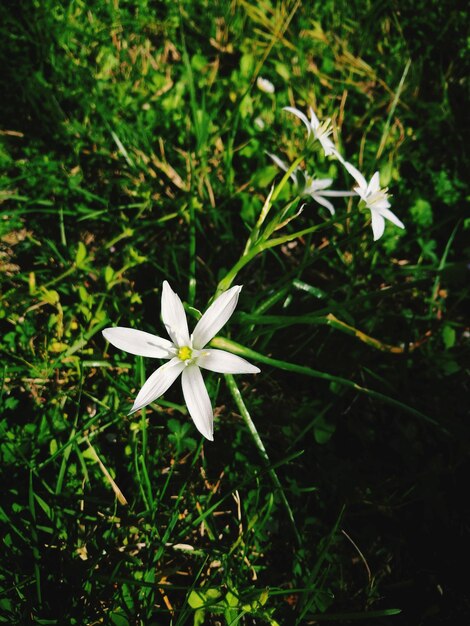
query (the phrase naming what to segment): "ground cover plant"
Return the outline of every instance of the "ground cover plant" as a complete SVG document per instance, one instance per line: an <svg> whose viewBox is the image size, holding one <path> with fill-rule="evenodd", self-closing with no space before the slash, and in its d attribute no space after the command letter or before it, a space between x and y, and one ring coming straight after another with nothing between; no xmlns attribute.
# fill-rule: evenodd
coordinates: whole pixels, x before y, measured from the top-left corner
<svg viewBox="0 0 470 626"><path fill-rule="evenodd" d="M468 520L464 516L468 469L468 323L463 315L468 298L468 218L465 212L468 132L465 121L468 51L464 11L447 2L280 2L72 0L5 2L0 9L1 110L0 341L2 380L0 403L1 523L0 622L10 624L196 625L353 623L430 625L463 623L470 610L465 580L459 576L468 542Z"/></svg>

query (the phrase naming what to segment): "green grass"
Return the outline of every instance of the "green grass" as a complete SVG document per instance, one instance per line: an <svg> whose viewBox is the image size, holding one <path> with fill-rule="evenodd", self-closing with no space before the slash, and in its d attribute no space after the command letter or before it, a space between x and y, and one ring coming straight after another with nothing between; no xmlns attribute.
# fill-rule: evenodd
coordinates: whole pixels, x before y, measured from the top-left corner
<svg viewBox="0 0 470 626"><path fill-rule="evenodd" d="M468 163L462 99L466 73L465 13L449 3L416 4L329 2L141 2L32 0L0 8L1 117L0 134L0 339L1 365L0 423L1 499L0 624L202 625L348 623L458 623L468 610L464 581L455 574L468 532L463 520L469 431L466 417L468 337L464 314L468 298L466 186ZM164 335L159 309L163 280L182 297L192 325L213 297L233 284L244 284L236 313L212 344L243 355L262 369L258 376L204 375L215 412L215 442L204 441L188 415L179 383L144 410L128 416L132 400L157 363L108 346L99 331L118 324ZM406 231L387 223L384 237L374 243L367 211L357 210L356 199L334 198L336 215L302 198L265 153L271 152L320 176L335 178L334 189L351 189L352 181L340 163L307 146L305 127L282 107L310 105L336 125L334 138L344 156L370 177L377 169ZM264 93L256 86L258 75L273 82L275 93Z"/></svg>

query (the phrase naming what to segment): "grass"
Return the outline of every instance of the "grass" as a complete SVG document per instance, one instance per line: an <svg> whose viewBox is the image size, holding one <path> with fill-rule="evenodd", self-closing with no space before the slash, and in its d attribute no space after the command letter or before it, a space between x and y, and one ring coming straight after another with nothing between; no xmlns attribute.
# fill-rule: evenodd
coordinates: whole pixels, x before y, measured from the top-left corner
<svg viewBox="0 0 470 626"><path fill-rule="evenodd" d="M464 581L456 574L468 533L464 520L469 433L466 418L468 335L464 314L468 297L465 174L468 164L462 94L466 74L464 12L444 2L419 12L413 3L356 3L246 2L33 2L5 3L0 10L2 83L0 265L1 386L0 451L3 490L1 502L0 622L10 624L74 624L147 625L367 623L457 624L468 612ZM205 375L215 417L215 441L203 441L189 416L178 384L140 412L127 414L138 391L156 363L109 347L99 331L120 324L163 335L159 300L164 279L181 297L192 325L213 297L233 284L243 284L237 311L212 344L245 356L262 369L258 376ZM335 178L334 189L350 189L353 182L338 162L307 146L305 127L282 108L310 106L334 123L334 139L344 156L370 177L376 169L392 193L392 209L406 225L404 232L388 222L383 238L374 243L367 211L358 211L355 198L334 198L335 217L310 198L302 198L265 153L272 152L318 176ZM265 93L256 86L259 75L274 83L275 93Z"/></svg>

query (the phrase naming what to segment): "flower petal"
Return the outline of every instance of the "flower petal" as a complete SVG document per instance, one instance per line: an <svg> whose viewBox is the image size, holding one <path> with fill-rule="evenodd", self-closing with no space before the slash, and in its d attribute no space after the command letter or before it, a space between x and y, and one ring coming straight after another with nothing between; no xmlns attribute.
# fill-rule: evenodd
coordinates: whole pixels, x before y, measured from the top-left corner
<svg viewBox="0 0 470 626"><path fill-rule="evenodd" d="M210 399L199 368L197 365L189 365L183 370L182 379L182 385L183 393L188 410L199 432L209 440L213 441L213 413Z"/></svg>
<svg viewBox="0 0 470 626"><path fill-rule="evenodd" d="M311 195L319 191L323 194L323 190L330 186L334 180L330 178L320 179L316 179L312 177L309 177L309 184L305 188L303 193L306 195Z"/></svg>
<svg viewBox="0 0 470 626"><path fill-rule="evenodd" d="M275 155L271 153L267 152L266 154L273 160L276 165L286 172L288 171L288 167L280 158Z"/></svg>
<svg viewBox="0 0 470 626"><path fill-rule="evenodd" d="M322 196L335 197L350 197L355 196L358 194L354 191L342 191L326 190L322 190L321 192Z"/></svg>
<svg viewBox="0 0 470 626"><path fill-rule="evenodd" d="M342 156L336 148L334 148L331 150L331 154L335 156L344 166L346 162Z"/></svg>
<svg viewBox="0 0 470 626"><path fill-rule="evenodd" d="M164 280L163 284L161 308L162 318L167 331L173 342L177 347L188 346L190 343L189 333L186 316L183 305L179 297L171 288L168 282Z"/></svg>
<svg viewBox="0 0 470 626"><path fill-rule="evenodd" d="M358 184L362 192L365 192L367 188L367 182L365 178L357 168L348 162L344 161L343 163L347 171L351 174Z"/></svg>
<svg viewBox="0 0 470 626"><path fill-rule="evenodd" d="M274 161L274 163L284 171L287 172L289 168L286 163L280 159L280 158L273 154L268 152L265 153ZM293 181L295 185L298 185L298 181L295 171L290 174L290 177Z"/></svg>
<svg viewBox="0 0 470 626"><path fill-rule="evenodd" d="M309 107L310 117L310 123L313 128L314 129L318 128L318 127L320 124L320 122L314 111L312 107Z"/></svg>
<svg viewBox="0 0 470 626"><path fill-rule="evenodd" d="M312 126L306 115L296 108L288 106L287 107L283 107L283 110L285 110L293 114L299 118L305 125L307 128L309 137L312 131Z"/></svg>
<svg viewBox="0 0 470 626"><path fill-rule="evenodd" d="M397 226L404 229L405 225L396 217L394 213L387 208L382 208L381 210L380 208L380 213L383 217L387 219Z"/></svg>
<svg viewBox="0 0 470 626"><path fill-rule="evenodd" d="M366 204L372 209L372 208L380 213L384 212L383 211L388 209L391 205L387 198L378 199L378 200L370 197L366 197L365 200Z"/></svg>
<svg viewBox="0 0 470 626"><path fill-rule="evenodd" d="M376 211L372 210L371 213L372 224L373 234L374 241L377 241L383 234L385 226L385 221L383 217Z"/></svg>
<svg viewBox="0 0 470 626"><path fill-rule="evenodd" d="M237 304L239 294L242 288L241 286L234 286L219 296L211 306L206 311L197 324L192 335L193 347L196 349L202 349L216 334L221 329L231 316Z"/></svg>
<svg viewBox="0 0 470 626"><path fill-rule="evenodd" d="M130 413L132 413L144 407L165 393L165 392L171 385L186 366L178 357L175 357L157 369L147 380L137 395Z"/></svg>
<svg viewBox="0 0 470 626"><path fill-rule="evenodd" d="M312 198L319 204L327 208L329 212L333 215L335 214L335 209L332 203L330 202L324 198L318 193L316 194L312 194Z"/></svg>
<svg viewBox="0 0 470 626"><path fill-rule="evenodd" d="M102 333L106 340L114 346L131 354L148 357L157 358L171 358L172 354L170 351L172 347L172 343L166 339L160 337L146 332L130 328L122 327L111 327L103 330Z"/></svg>
<svg viewBox="0 0 470 626"><path fill-rule="evenodd" d="M251 364L243 358L223 350L207 349L208 350L203 350L197 361L198 366L214 372L228 374L241 374L245 373L254 374L261 372L259 368Z"/></svg>
<svg viewBox="0 0 470 626"><path fill-rule="evenodd" d="M380 189L380 178L379 173L377 170L372 177L367 187L366 196L371 195L376 192Z"/></svg>
<svg viewBox="0 0 470 626"><path fill-rule="evenodd" d="M336 155L336 150L333 141L327 137L320 137L319 140L322 146L326 157L334 154Z"/></svg>

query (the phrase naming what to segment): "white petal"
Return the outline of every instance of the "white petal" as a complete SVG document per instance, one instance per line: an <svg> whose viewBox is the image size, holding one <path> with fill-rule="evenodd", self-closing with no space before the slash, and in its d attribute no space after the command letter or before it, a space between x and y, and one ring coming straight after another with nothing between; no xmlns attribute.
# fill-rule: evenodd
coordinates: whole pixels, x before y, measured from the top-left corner
<svg viewBox="0 0 470 626"><path fill-rule="evenodd" d="M379 171L375 172L370 181L367 187L366 195L370 195L374 193L380 189L380 184Z"/></svg>
<svg viewBox="0 0 470 626"><path fill-rule="evenodd" d="M175 357L160 367L148 378L135 399L131 412L132 413L144 407L165 393L178 376L186 367L184 362Z"/></svg>
<svg viewBox="0 0 470 626"><path fill-rule="evenodd" d="M206 311L197 324L192 335L193 345L194 349L202 349L216 334L221 329L231 316L237 304L239 295L242 288L241 286L234 286L219 296L211 306Z"/></svg>
<svg viewBox="0 0 470 626"><path fill-rule="evenodd" d="M312 107L309 107L310 117L310 122L313 128L314 129L318 128L318 127L320 124L320 122L314 111Z"/></svg>
<svg viewBox="0 0 470 626"><path fill-rule="evenodd" d="M377 241L383 234L385 226L385 221L383 217L378 212L371 210L372 226L374 238L374 241Z"/></svg>
<svg viewBox="0 0 470 626"><path fill-rule="evenodd" d="M278 157L275 155L271 153L267 152L268 156L273 160L276 165L286 172L287 172L288 168L286 164Z"/></svg>
<svg viewBox="0 0 470 626"><path fill-rule="evenodd" d="M331 214L331 215L335 215L335 210L333 204L324 198L319 194L312 194L312 198L318 203L323 206L327 208Z"/></svg>
<svg viewBox="0 0 470 626"><path fill-rule="evenodd" d="M270 93L270 94L275 92L275 88L273 84L268 80L260 76L258 76L257 81L257 86L261 91L266 93Z"/></svg>
<svg viewBox="0 0 470 626"><path fill-rule="evenodd" d="M380 213L387 209L391 206L390 202L385 198L380 200L371 201L370 197L365 196L365 200L369 207L374 210L378 211Z"/></svg>
<svg viewBox="0 0 470 626"><path fill-rule="evenodd" d="M333 148L331 152L331 154L335 156L343 165L345 164L345 160L344 159L336 148Z"/></svg>
<svg viewBox="0 0 470 626"><path fill-rule="evenodd" d="M167 281L164 281L163 286L161 308L162 319L168 333L175 345L179 347L188 346L190 342L186 316L183 305L178 295L172 290Z"/></svg>
<svg viewBox="0 0 470 626"><path fill-rule="evenodd" d="M171 358L171 353L172 343L166 339L157 336L146 332L130 328L122 327L105 328L102 333L106 340L114 346L131 354L155 358Z"/></svg>
<svg viewBox="0 0 470 626"><path fill-rule="evenodd" d="M319 140L324 150L325 154L325 156L329 156L336 153L336 150L334 144L330 138L326 137L321 137Z"/></svg>
<svg viewBox="0 0 470 626"><path fill-rule="evenodd" d="M213 413L210 399L199 368L195 365L189 365L183 370L182 379L182 387L185 400L188 410L199 432L209 440L213 441Z"/></svg>
<svg viewBox="0 0 470 626"><path fill-rule="evenodd" d="M285 110L293 114L299 118L305 125L306 126L308 131L309 136L312 131L312 126L305 114L303 113L299 110L293 107L288 106L283 108L283 110Z"/></svg>
<svg viewBox="0 0 470 626"><path fill-rule="evenodd" d="M321 192L322 196L335 197L348 197L355 196L358 194L354 191L342 191L326 190L322 190Z"/></svg>
<svg viewBox="0 0 470 626"><path fill-rule="evenodd" d="M387 219L397 226L404 229L405 227L403 223L397 218L393 212L392 212L387 208L381 208L380 213L383 217Z"/></svg>
<svg viewBox="0 0 470 626"><path fill-rule="evenodd" d="M271 153L267 152L268 155L283 171L287 172L289 168L280 158L275 155ZM295 185L298 185L298 182L297 177L294 170L290 175L290 177L293 181Z"/></svg>
<svg viewBox="0 0 470 626"><path fill-rule="evenodd" d="M354 167L351 163L344 161L344 165L347 170L353 177L356 181L363 192L365 192L367 188L367 182L363 175L359 171L358 169Z"/></svg>
<svg viewBox="0 0 470 626"><path fill-rule="evenodd" d="M313 179L313 180L308 189L309 192L314 192L319 190L323 190L330 186L333 182L333 179L329 178L324 178L326 179Z"/></svg>
<svg viewBox="0 0 470 626"><path fill-rule="evenodd" d="M260 369L239 356L233 354L222 350L208 349L203 351L197 361L198 366L214 372L228 374L244 374L242 373L254 374L259 373Z"/></svg>

